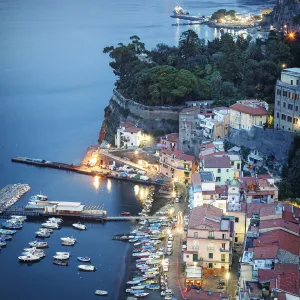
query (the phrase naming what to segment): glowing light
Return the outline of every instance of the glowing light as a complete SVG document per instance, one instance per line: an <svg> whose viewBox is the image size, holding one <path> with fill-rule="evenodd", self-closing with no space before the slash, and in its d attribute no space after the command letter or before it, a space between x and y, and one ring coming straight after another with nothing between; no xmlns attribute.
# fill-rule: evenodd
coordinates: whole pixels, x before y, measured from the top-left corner
<svg viewBox="0 0 300 300"><path fill-rule="evenodd" d="M282 64L282 68L286 68L286 64Z"/></svg>
<svg viewBox="0 0 300 300"><path fill-rule="evenodd" d="M225 276L226 279L228 280L230 277L230 273L227 272Z"/></svg>
<svg viewBox="0 0 300 300"><path fill-rule="evenodd" d="M176 195L175 191L172 192L172 197L175 197Z"/></svg>
<svg viewBox="0 0 300 300"><path fill-rule="evenodd" d="M134 192L135 196L138 196L140 188L139 185L135 185L134 188Z"/></svg>
<svg viewBox="0 0 300 300"><path fill-rule="evenodd" d="M138 150L135 150L134 154L135 153L136 156L139 152Z"/></svg>
<svg viewBox="0 0 300 300"><path fill-rule="evenodd" d="M108 143L107 148L110 148L112 146L109 144Z"/></svg>
<svg viewBox="0 0 300 300"><path fill-rule="evenodd" d="M139 165L142 165L143 163L142 159L141 161L140 159L138 162Z"/></svg>
<svg viewBox="0 0 300 300"><path fill-rule="evenodd" d="M111 179L108 179L107 182L107 190L110 192L112 188L112 184Z"/></svg>
<svg viewBox="0 0 300 300"><path fill-rule="evenodd" d="M93 166L97 163L97 158L96 157L92 157L89 161L90 165Z"/></svg>
<svg viewBox="0 0 300 300"><path fill-rule="evenodd" d="M177 177L174 177L174 182L177 182L178 178L177 180Z"/></svg>
<svg viewBox="0 0 300 300"><path fill-rule="evenodd" d="M173 215L174 211L174 208L170 208L169 213L171 215Z"/></svg>
<svg viewBox="0 0 300 300"><path fill-rule="evenodd" d="M288 36L290 39L294 39L295 35L293 32L290 32L288 35Z"/></svg>
<svg viewBox="0 0 300 300"><path fill-rule="evenodd" d="M171 230L169 228L167 231L168 236L171 232Z"/></svg>
<svg viewBox="0 0 300 300"><path fill-rule="evenodd" d="M99 189L100 183L100 177L99 176L95 176L94 179L93 184L97 191Z"/></svg>

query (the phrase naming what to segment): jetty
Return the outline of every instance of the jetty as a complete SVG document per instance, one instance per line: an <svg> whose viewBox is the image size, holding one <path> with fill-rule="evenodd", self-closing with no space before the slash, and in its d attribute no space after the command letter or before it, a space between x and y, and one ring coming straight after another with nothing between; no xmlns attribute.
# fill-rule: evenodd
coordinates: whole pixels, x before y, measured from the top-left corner
<svg viewBox="0 0 300 300"><path fill-rule="evenodd" d="M152 185L163 186L164 184L160 182L156 181L150 179L146 181L146 180L137 179L129 177L124 177L118 176L118 173L106 170L106 174L104 171L99 171L91 169L83 165L68 164L64 163L51 161L43 159L39 159L31 158L17 156L10 159L12 162L21 163L35 166L39 167L50 168L68 171L77 173L91 176L95 176L112 179L116 179L124 181L128 181L144 185Z"/></svg>
<svg viewBox="0 0 300 300"><path fill-rule="evenodd" d="M24 194L30 190L30 186L27 184L11 184L6 186L0 190L0 214L18 201Z"/></svg>

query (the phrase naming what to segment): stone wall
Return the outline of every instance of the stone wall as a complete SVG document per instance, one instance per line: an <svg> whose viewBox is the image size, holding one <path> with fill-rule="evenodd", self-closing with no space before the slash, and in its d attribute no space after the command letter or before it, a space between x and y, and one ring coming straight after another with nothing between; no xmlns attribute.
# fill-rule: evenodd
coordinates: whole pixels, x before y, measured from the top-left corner
<svg viewBox="0 0 300 300"><path fill-rule="evenodd" d="M113 92L112 100L114 101L120 106L124 109L129 109L130 113L138 116L145 120L149 119L153 120L154 119L169 119L178 121L179 119L179 113L185 106L168 107L166 106L146 106L138 103L132 100L124 98L119 92L114 89Z"/></svg>
<svg viewBox="0 0 300 300"><path fill-rule="evenodd" d="M286 162L288 155L289 150L294 139L294 134L290 132L272 129L265 129L254 127L249 131L243 130L238 130L230 128L229 138L228 136L229 142L230 142L238 146L243 146L252 150L256 150L264 154L268 155L272 155L278 160L282 163Z"/></svg>

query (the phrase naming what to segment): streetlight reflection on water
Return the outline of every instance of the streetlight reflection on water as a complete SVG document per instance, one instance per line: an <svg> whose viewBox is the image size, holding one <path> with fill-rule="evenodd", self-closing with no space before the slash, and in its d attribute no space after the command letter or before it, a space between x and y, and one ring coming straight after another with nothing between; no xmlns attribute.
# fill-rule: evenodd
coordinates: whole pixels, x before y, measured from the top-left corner
<svg viewBox="0 0 300 300"><path fill-rule="evenodd" d="M97 191L99 189L100 183L100 177L99 176L95 176L94 179L93 184Z"/></svg>
<svg viewBox="0 0 300 300"><path fill-rule="evenodd" d="M111 179L108 179L107 182L107 189L110 193L111 192L112 186L112 184Z"/></svg>
<svg viewBox="0 0 300 300"><path fill-rule="evenodd" d="M135 185L134 188L134 193L136 197L139 201L143 201L147 199L149 192L149 187L142 187L144 186Z"/></svg>

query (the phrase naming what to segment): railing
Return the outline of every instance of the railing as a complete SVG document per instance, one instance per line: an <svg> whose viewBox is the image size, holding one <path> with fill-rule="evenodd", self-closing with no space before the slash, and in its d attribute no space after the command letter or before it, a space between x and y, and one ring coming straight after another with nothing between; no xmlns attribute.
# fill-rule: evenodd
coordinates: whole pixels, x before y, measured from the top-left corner
<svg viewBox="0 0 300 300"><path fill-rule="evenodd" d="M214 239L216 237L212 236L208 236L208 239Z"/></svg>
<svg viewBox="0 0 300 300"><path fill-rule="evenodd" d="M232 252L229 250L225 250L227 249L220 248L220 252Z"/></svg>

